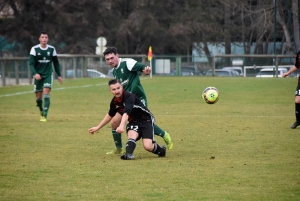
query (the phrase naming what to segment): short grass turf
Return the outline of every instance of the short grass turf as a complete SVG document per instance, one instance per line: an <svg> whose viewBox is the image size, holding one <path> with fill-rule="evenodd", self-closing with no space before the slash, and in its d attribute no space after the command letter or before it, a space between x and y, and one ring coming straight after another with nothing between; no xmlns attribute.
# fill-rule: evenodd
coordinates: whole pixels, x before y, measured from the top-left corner
<svg viewBox="0 0 300 201"><path fill-rule="evenodd" d="M226 200L231 201L300 200L300 128L290 130L290 126L295 120L294 107L294 93L297 83L296 78L260 78L172 77L141 77L141 81L147 94L150 109L155 115L157 124L171 134L174 142L174 150L168 150L166 158L160 158L144 150L139 140L135 151L136 161L122 161L119 155L105 155L114 147L109 124L94 135L88 134L88 128L97 125L108 111L110 101L112 97L108 90L107 79L83 79L65 80L62 86L56 82L50 96L51 104L47 123L40 122L32 86L9 86L0 88L0 200L5 201L76 200L122 200L126 201L157 200L170 200L174 201L191 200ZM213 105L208 105L202 100L201 93L208 86L218 87L220 94L219 101ZM163 138L155 137L159 145L164 144ZM126 142L126 134L122 135L124 145Z"/></svg>

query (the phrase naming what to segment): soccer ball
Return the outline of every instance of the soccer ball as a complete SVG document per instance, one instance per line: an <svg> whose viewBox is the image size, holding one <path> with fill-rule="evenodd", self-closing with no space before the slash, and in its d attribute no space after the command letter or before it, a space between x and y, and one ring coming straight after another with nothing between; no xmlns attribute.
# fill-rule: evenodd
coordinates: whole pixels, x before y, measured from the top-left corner
<svg viewBox="0 0 300 201"><path fill-rule="evenodd" d="M207 89L206 87L202 93L202 97L205 102L209 104L215 104L219 99L219 92L217 88L213 87L207 87Z"/></svg>

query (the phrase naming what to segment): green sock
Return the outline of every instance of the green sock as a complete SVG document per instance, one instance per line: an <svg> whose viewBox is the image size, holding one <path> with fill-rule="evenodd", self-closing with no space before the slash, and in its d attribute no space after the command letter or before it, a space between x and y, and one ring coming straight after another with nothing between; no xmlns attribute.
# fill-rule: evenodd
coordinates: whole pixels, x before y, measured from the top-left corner
<svg viewBox="0 0 300 201"><path fill-rule="evenodd" d="M48 94L44 94L43 98L44 96L44 108L43 109L44 117L47 118L48 111L50 106L50 95Z"/></svg>
<svg viewBox="0 0 300 201"><path fill-rule="evenodd" d="M155 124L154 125L154 134L159 136L164 137L165 133L165 131L160 128L160 127Z"/></svg>
<svg viewBox="0 0 300 201"><path fill-rule="evenodd" d="M43 111L43 105L42 107L43 103L43 102L41 98L36 98L37 108L38 106L41 112Z"/></svg>
<svg viewBox="0 0 300 201"><path fill-rule="evenodd" d="M118 133L114 130L112 130L112 133L115 144L117 148L122 148L122 138L121 134Z"/></svg>

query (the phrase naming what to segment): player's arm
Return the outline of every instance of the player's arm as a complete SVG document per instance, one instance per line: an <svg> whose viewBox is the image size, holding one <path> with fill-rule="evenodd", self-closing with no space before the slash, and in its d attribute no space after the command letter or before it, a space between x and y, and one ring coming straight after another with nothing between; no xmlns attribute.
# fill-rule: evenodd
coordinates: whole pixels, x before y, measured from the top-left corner
<svg viewBox="0 0 300 201"><path fill-rule="evenodd" d="M120 125L118 127L116 130L116 132L120 133L120 134L124 132L124 128L126 123L128 120L128 114L127 113L123 113Z"/></svg>
<svg viewBox="0 0 300 201"><path fill-rule="evenodd" d="M134 105L135 99L134 100L135 95L132 95L134 94L127 92L123 92L125 93L124 96L124 103L125 105L122 117L121 122L119 126L116 130L116 132L121 133L125 132L124 131L124 128L126 123L128 120L128 114L130 114L132 110Z"/></svg>
<svg viewBox="0 0 300 201"><path fill-rule="evenodd" d="M34 48L32 48L30 52L29 63L30 69L32 73L32 74L36 80L41 80L41 76L36 72L35 65L36 65L35 56L36 53Z"/></svg>
<svg viewBox="0 0 300 201"><path fill-rule="evenodd" d="M130 71L138 71L142 72L147 75L151 73L151 69L150 67L138 62L137 61L132 59L128 59L126 62L127 66Z"/></svg>
<svg viewBox="0 0 300 201"><path fill-rule="evenodd" d="M287 72L282 74L283 79L284 78L291 74L297 70L297 68L298 67L294 66Z"/></svg>
<svg viewBox="0 0 300 201"><path fill-rule="evenodd" d="M54 67L56 73L58 77L58 81L62 84L61 70L57 55L56 51L54 48L53 53L52 60Z"/></svg>
<svg viewBox="0 0 300 201"><path fill-rule="evenodd" d="M93 127L88 130L88 132L91 134L95 134L93 133L99 130L104 126L109 123L112 118L109 114L106 114L102 121L100 122L98 126Z"/></svg>

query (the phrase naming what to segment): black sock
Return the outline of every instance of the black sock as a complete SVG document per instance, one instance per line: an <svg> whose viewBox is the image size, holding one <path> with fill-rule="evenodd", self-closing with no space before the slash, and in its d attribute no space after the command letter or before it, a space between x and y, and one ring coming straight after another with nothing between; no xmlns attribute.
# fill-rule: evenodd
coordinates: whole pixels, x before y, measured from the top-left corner
<svg viewBox="0 0 300 201"><path fill-rule="evenodd" d="M133 154L134 151L136 146L136 141L133 139L129 138L126 144L126 153Z"/></svg>
<svg viewBox="0 0 300 201"><path fill-rule="evenodd" d="M300 122L300 104L295 103L295 109L296 121L299 122Z"/></svg>
<svg viewBox="0 0 300 201"><path fill-rule="evenodd" d="M157 154L159 154L160 153L162 149L158 144L154 143L154 150L153 148L152 153Z"/></svg>
<svg viewBox="0 0 300 201"><path fill-rule="evenodd" d="M36 98L37 107L39 107L40 111L43 111L43 105L42 107L43 103L43 100L40 98Z"/></svg>

